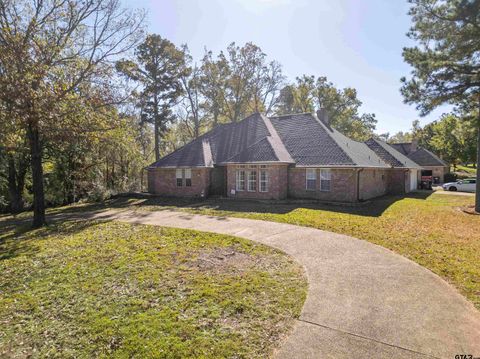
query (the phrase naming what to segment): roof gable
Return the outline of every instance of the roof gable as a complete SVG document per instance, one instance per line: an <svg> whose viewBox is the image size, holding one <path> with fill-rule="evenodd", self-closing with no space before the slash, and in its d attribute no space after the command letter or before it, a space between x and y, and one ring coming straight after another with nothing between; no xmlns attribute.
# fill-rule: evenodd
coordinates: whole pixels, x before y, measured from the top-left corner
<svg viewBox="0 0 480 359"><path fill-rule="evenodd" d="M398 143L396 144L389 144L394 148L421 166L448 166L448 164L436 155L430 151L422 147L413 147L411 143Z"/></svg>
<svg viewBox="0 0 480 359"><path fill-rule="evenodd" d="M414 152L410 153L408 157L422 166L448 166L448 164L431 152L426 149L421 147Z"/></svg>
<svg viewBox="0 0 480 359"><path fill-rule="evenodd" d="M381 159L390 165L395 168L413 168L420 169L421 167L413 161L404 155L388 144L380 140L371 138L366 143Z"/></svg>

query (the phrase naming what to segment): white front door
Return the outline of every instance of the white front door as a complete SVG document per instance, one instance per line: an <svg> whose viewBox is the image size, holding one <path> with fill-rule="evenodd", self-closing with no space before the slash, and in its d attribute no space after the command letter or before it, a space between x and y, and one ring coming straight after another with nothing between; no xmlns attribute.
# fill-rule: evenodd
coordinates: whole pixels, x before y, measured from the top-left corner
<svg viewBox="0 0 480 359"><path fill-rule="evenodd" d="M417 170L415 169L411 169L410 172L410 191L416 190L418 185L418 177Z"/></svg>

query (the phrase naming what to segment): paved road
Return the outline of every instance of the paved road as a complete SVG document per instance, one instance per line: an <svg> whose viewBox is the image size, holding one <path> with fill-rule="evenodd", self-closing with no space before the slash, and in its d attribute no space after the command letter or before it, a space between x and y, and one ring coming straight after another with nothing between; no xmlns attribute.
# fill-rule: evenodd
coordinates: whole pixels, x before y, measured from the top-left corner
<svg viewBox="0 0 480 359"><path fill-rule="evenodd" d="M165 210L155 212L109 211L91 216L96 218L113 219L127 222L185 228L239 236L277 248L289 254L305 267L309 285L308 295L302 312L293 331L276 354L280 358L454 358L454 354L470 354L480 357L480 313L453 288L435 274L407 259L379 246L350 237L314 229L285 224L254 220L196 215Z"/></svg>

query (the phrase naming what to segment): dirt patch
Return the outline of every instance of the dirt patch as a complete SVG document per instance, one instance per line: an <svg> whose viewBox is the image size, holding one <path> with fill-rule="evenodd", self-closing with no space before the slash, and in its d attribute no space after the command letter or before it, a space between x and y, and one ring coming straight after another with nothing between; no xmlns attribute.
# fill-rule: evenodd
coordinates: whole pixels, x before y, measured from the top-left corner
<svg viewBox="0 0 480 359"><path fill-rule="evenodd" d="M192 261L187 264L189 267L201 270L219 272L219 271L240 272L246 271L253 268L270 271L276 269L274 257L271 258L257 254L246 253L234 246L227 246L229 247L218 248L208 251L204 251L199 253L195 260Z"/></svg>
<svg viewBox="0 0 480 359"><path fill-rule="evenodd" d="M189 263L188 266L196 268L200 270L216 271L229 270L244 271L258 265L261 259L261 257L243 252L233 246L228 246L230 247L217 248L211 251L200 252L195 260Z"/></svg>

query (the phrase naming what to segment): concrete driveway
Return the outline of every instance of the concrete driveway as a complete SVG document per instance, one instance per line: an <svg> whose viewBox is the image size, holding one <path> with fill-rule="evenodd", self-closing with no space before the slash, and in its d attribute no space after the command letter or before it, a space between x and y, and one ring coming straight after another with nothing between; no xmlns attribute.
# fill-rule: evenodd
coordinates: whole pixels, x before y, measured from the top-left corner
<svg viewBox="0 0 480 359"><path fill-rule="evenodd" d="M234 235L275 247L294 257L306 270L309 286L308 295L301 314L292 333L275 355L280 358L453 358L457 354L469 354L480 357L480 313L452 287L435 274L411 261L384 248L355 238L314 229L285 224L254 220L196 215L165 210L155 212L109 211L98 214L94 218L114 219L126 222L192 229Z"/></svg>

